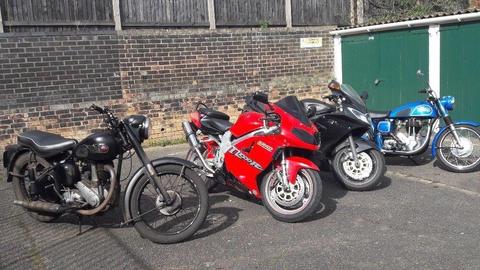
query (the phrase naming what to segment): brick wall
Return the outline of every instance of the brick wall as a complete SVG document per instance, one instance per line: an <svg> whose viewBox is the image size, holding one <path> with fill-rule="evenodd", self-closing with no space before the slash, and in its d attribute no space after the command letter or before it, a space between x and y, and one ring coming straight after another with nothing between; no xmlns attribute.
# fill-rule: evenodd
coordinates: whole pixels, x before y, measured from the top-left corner
<svg viewBox="0 0 480 270"><path fill-rule="evenodd" d="M234 116L238 114L237 109L243 106L243 99L246 93L258 90L267 91L273 99L294 93L302 97L318 97L328 80L332 78L333 52L332 41L328 34L329 28L322 28L270 29L266 30L254 29L220 30L215 31L199 30L127 31L115 33L36 35L4 34L0 38L0 146L16 142L15 135L27 129L38 129L59 133L67 137L81 138L101 125L100 117L86 109L92 103L110 106L120 115L133 114L146 114L152 117L154 125L152 141L160 141L182 138L180 122L188 117L188 113L198 101L202 101ZM299 47L301 37L323 37L323 48L303 49Z"/></svg>

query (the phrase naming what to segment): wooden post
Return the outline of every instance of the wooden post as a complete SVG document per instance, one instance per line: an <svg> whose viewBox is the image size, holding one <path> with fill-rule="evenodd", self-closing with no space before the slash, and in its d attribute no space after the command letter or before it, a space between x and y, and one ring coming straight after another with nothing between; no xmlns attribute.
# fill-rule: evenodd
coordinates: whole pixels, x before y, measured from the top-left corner
<svg viewBox="0 0 480 270"><path fill-rule="evenodd" d="M4 33L3 22L2 15L1 6L0 8L0 33Z"/></svg>
<svg viewBox="0 0 480 270"><path fill-rule="evenodd" d="M356 16L356 20L357 24L361 24L364 23L364 0L357 0L357 6L356 4L357 9Z"/></svg>
<svg viewBox="0 0 480 270"><path fill-rule="evenodd" d="M356 25L357 23L357 0L350 0L350 21L351 25Z"/></svg>
<svg viewBox="0 0 480 270"><path fill-rule="evenodd" d="M122 30L121 17L120 8L120 4L119 0L112 0L113 13L115 25L115 29L116 31L120 31Z"/></svg>
<svg viewBox="0 0 480 270"><path fill-rule="evenodd" d="M285 0L285 8L286 24L287 28L291 28L293 27L292 16L292 9L291 0Z"/></svg>
<svg viewBox="0 0 480 270"><path fill-rule="evenodd" d="M207 4L208 10L208 14L210 29L216 29L216 24L215 7L214 0L208 0Z"/></svg>

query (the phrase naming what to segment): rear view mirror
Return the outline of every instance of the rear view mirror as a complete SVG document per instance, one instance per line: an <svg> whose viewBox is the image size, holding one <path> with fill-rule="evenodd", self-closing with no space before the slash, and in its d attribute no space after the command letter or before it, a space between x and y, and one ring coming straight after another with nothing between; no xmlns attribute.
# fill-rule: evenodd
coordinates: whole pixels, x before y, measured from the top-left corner
<svg viewBox="0 0 480 270"><path fill-rule="evenodd" d="M416 74L417 74L418 77L423 77L424 75L424 74L421 69L418 69Z"/></svg>
<svg viewBox="0 0 480 270"><path fill-rule="evenodd" d="M341 89L340 83L336 82L338 81L333 80L328 84L328 88L332 91L340 91Z"/></svg>
<svg viewBox="0 0 480 270"><path fill-rule="evenodd" d="M315 105L310 105L309 107L308 105L307 112L307 117L310 118L316 115L317 109Z"/></svg>
<svg viewBox="0 0 480 270"><path fill-rule="evenodd" d="M367 91L363 91L360 97L361 97L362 100L366 101L368 99L369 95Z"/></svg>
<svg viewBox="0 0 480 270"><path fill-rule="evenodd" d="M253 94L253 98L256 102L257 101L261 103L267 104L269 103L268 100L268 95L265 93L260 92L256 92Z"/></svg>

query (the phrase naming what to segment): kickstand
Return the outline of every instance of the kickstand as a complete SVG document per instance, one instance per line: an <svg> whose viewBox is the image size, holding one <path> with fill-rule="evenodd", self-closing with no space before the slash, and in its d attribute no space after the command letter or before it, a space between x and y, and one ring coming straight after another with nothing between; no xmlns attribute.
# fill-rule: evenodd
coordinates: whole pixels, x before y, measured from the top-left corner
<svg viewBox="0 0 480 270"><path fill-rule="evenodd" d="M83 217L82 215L78 215L78 222L79 228L78 226L79 230L77 236L80 236L82 233L82 225Z"/></svg>
<svg viewBox="0 0 480 270"><path fill-rule="evenodd" d="M422 165L416 161L412 156L407 157L416 165Z"/></svg>

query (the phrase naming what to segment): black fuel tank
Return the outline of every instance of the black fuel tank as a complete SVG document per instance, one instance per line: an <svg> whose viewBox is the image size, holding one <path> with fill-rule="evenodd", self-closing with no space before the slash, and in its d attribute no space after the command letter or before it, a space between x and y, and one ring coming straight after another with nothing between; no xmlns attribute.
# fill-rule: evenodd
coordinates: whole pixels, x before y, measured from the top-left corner
<svg viewBox="0 0 480 270"><path fill-rule="evenodd" d="M114 160L121 151L121 145L119 140L109 131L105 131L92 134L78 143L75 152L76 157L82 160L101 161L109 161Z"/></svg>

